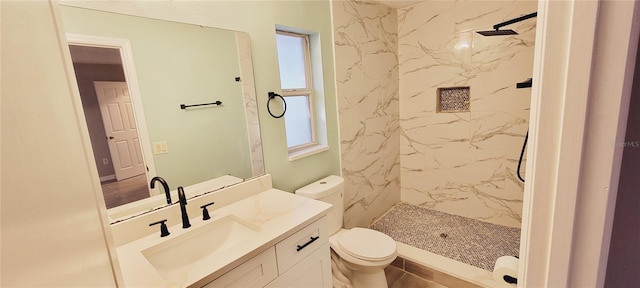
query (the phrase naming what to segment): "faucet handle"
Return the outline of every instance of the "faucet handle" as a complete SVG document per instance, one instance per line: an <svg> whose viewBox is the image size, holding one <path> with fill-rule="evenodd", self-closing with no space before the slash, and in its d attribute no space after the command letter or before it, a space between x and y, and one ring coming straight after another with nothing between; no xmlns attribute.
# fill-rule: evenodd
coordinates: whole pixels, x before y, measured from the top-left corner
<svg viewBox="0 0 640 288"><path fill-rule="evenodd" d="M161 236L162 237L164 237L170 235L170 232L169 232L165 222L167 221L167 219L163 219L165 220L161 220L150 224L148 225L151 226L155 225L160 224Z"/></svg>
<svg viewBox="0 0 640 288"><path fill-rule="evenodd" d="M211 202L211 203L206 204L200 207L200 208L204 209L202 211L203 216L203 220L207 220L211 218L210 217L207 207L211 205L215 204L215 202Z"/></svg>

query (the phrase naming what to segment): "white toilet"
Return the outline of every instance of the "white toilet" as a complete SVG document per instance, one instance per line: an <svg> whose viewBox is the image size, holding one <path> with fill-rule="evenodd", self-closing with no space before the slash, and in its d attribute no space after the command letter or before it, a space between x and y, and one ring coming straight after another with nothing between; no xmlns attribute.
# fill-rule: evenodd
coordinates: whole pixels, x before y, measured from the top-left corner
<svg viewBox="0 0 640 288"><path fill-rule="evenodd" d="M387 287L384 270L397 256L396 242L390 237L380 232L374 230L363 228L342 229L343 220L344 178L332 175L314 182L295 191L296 194L332 204L334 208L328 213L330 239L329 240L332 252L332 272L334 276L334 287L340 287L350 283L354 288L367 287Z"/></svg>

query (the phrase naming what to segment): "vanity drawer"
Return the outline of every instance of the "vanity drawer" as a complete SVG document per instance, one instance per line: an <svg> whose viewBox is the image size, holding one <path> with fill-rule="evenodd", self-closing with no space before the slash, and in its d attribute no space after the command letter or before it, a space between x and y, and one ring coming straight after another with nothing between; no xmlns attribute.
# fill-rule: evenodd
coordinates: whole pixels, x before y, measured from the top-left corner
<svg viewBox="0 0 640 288"><path fill-rule="evenodd" d="M328 232L326 215L318 220L300 230L275 245L278 270L278 274L281 275L290 268L304 258L312 253L324 244L328 242Z"/></svg>
<svg viewBox="0 0 640 288"><path fill-rule="evenodd" d="M203 286L208 288L219 287L263 287L278 276L278 272L276 266L276 257L274 247L270 247L269 249L248 260L237 267Z"/></svg>

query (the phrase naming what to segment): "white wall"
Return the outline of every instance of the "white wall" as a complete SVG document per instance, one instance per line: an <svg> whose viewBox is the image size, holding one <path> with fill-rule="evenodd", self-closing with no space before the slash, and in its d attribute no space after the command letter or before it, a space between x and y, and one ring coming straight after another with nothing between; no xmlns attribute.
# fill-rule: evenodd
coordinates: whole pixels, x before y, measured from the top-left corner
<svg viewBox="0 0 640 288"><path fill-rule="evenodd" d="M615 213L605 281L605 287L632 287L640 283L640 273L636 273L640 265L640 250L638 246L640 240L640 195L637 190L640 185L640 178L636 176L640 168L640 50L637 51L632 94L626 128L626 134L624 143L620 143L624 148L620 177L620 182L616 202Z"/></svg>
<svg viewBox="0 0 640 288"><path fill-rule="evenodd" d="M521 250L520 276L523 287L603 287L609 243L620 168L625 122L627 114L637 41L640 34L640 4L630 1L540 1L538 9L538 31L536 41L536 59L534 66L534 79L539 79L532 91L531 138L527 169L532 177L525 185Z"/></svg>
<svg viewBox="0 0 640 288"><path fill-rule="evenodd" d="M575 224L571 241L571 257L568 283L569 287L583 287L589 285L603 286L605 282L606 266L612 230L616 198L619 192L618 185L621 169L622 155L624 148L626 122L629 111L637 45L640 35L640 1L603 1L598 5L597 22L595 33L591 77L589 83L588 98L585 123L586 128L576 203Z"/></svg>
<svg viewBox="0 0 640 288"><path fill-rule="evenodd" d="M1 1L1 60L2 64L1 79L1 136L2 140L1 153L1 277L0 287L29 286L58 286L62 287L115 286L105 234L102 227L109 224L101 220L99 206L104 211L104 202L99 197L99 189L91 179L97 179L97 171L90 151L84 150L84 141L88 141L88 135L83 135L80 125L85 125L83 115L77 115L73 105L80 101L77 91L72 95L72 84L67 73L68 50L63 51L60 45L61 35L54 24L58 20L54 18L49 2L41 1Z"/></svg>

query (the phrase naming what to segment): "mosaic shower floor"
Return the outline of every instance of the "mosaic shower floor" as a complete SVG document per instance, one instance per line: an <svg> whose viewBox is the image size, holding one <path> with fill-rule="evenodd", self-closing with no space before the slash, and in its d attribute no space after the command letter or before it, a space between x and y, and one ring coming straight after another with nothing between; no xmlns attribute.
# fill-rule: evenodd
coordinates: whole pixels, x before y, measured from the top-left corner
<svg viewBox="0 0 640 288"><path fill-rule="evenodd" d="M384 215L370 226L370 228L387 234L396 241L440 255L464 263L487 270L492 271L497 258L506 255L519 255L520 229L493 224L455 215L445 213L422 207L410 205L405 203L400 203L393 207Z"/></svg>

